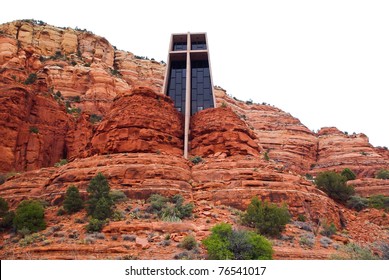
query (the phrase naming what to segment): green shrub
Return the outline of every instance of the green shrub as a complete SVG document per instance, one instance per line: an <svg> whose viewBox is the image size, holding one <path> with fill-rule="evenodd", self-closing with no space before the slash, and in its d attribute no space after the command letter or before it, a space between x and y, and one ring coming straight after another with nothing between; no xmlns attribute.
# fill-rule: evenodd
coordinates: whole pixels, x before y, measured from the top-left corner
<svg viewBox="0 0 389 280"><path fill-rule="evenodd" d="M369 198L369 206L373 208L379 209L383 209L388 210L389 208L389 197L381 195L374 195Z"/></svg>
<svg viewBox="0 0 389 280"><path fill-rule="evenodd" d="M0 174L0 185L6 182L7 178L4 174Z"/></svg>
<svg viewBox="0 0 389 280"><path fill-rule="evenodd" d="M270 159L270 158L267 151L266 153L265 151L264 155L264 159L267 161L271 160Z"/></svg>
<svg viewBox="0 0 389 280"><path fill-rule="evenodd" d="M325 236L330 237L334 234L336 233L337 229L335 225L334 224L334 223L329 224L325 223L322 225L323 229L320 233Z"/></svg>
<svg viewBox="0 0 389 280"><path fill-rule="evenodd" d="M370 249L366 247L361 246L355 243L349 243L346 245L344 245L339 248L339 251L343 253L338 255L338 254L331 256L332 259L341 260L374 260L379 259L375 256L374 256Z"/></svg>
<svg viewBox="0 0 389 280"><path fill-rule="evenodd" d="M37 74L35 73L31 73L25 81L24 84L26 85L33 84L37 79Z"/></svg>
<svg viewBox="0 0 389 280"><path fill-rule="evenodd" d="M68 163L67 159L61 159L60 161L54 164L55 167L59 167L67 164Z"/></svg>
<svg viewBox="0 0 389 280"><path fill-rule="evenodd" d="M12 228L13 226L13 222L15 215L16 214L12 211L8 211L10 212L6 212L1 218L0 223L0 231L4 231Z"/></svg>
<svg viewBox="0 0 389 280"><path fill-rule="evenodd" d="M63 204L64 210L69 214L78 212L79 211L83 208L83 201L77 187L73 185L71 185L67 190L65 196Z"/></svg>
<svg viewBox="0 0 389 280"><path fill-rule="evenodd" d="M305 222L306 221L306 217L302 214L299 214L297 220L301 222Z"/></svg>
<svg viewBox="0 0 389 280"><path fill-rule="evenodd" d="M253 232L247 231L241 231L233 230L231 225L222 223L215 226L211 229L212 233L209 237L203 240L203 243L207 250L209 259L222 260L226 260L230 259L237 260L258 260L271 259L273 251L271 244L266 238Z"/></svg>
<svg viewBox="0 0 389 280"><path fill-rule="evenodd" d="M91 115L90 116L89 121L93 124L100 122L101 122L101 121L103 117L100 115L93 114Z"/></svg>
<svg viewBox="0 0 389 280"><path fill-rule="evenodd" d="M189 159L193 164L198 164L204 161L203 160L201 157L202 156L194 156Z"/></svg>
<svg viewBox="0 0 389 280"><path fill-rule="evenodd" d="M318 188L326 193L330 197L335 200L339 202L346 202L355 192L354 187L345 185L347 178L335 172L330 171L326 171L318 174L316 178L315 182Z"/></svg>
<svg viewBox="0 0 389 280"><path fill-rule="evenodd" d="M186 235L182 241L181 240L180 247L187 249L185 250L193 250L191 249L197 248L198 245L196 240L194 236L192 235Z"/></svg>
<svg viewBox="0 0 389 280"><path fill-rule="evenodd" d="M180 195L176 195L170 198L170 199L161 195L157 194L152 194L148 200L148 203L150 203L149 211L157 214L162 220L172 222L177 222L184 218L191 217L194 206L192 203L184 204L184 198Z"/></svg>
<svg viewBox="0 0 389 280"><path fill-rule="evenodd" d="M382 253L381 259L385 260L389 260L389 243L383 243L380 245L380 249Z"/></svg>
<svg viewBox="0 0 389 280"><path fill-rule="evenodd" d="M5 200L4 198L0 197L0 231L4 231L11 228L13 225L13 219L15 218L15 214L13 211L9 211L8 204Z"/></svg>
<svg viewBox="0 0 389 280"><path fill-rule="evenodd" d="M0 198L0 217L4 217L8 212L9 208L7 201L5 200L1 197Z"/></svg>
<svg viewBox="0 0 389 280"><path fill-rule="evenodd" d="M109 195L114 203L123 202L128 200L128 198L124 192L119 190L111 190L109 193Z"/></svg>
<svg viewBox="0 0 389 280"><path fill-rule="evenodd" d="M246 211L242 217L242 222L244 225L252 227L257 229L259 233L266 235L275 236L279 235L284 230L285 226L290 220L290 216L286 207L287 206L279 207L275 204L260 201L256 196L251 201L251 202Z"/></svg>
<svg viewBox="0 0 389 280"><path fill-rule="evenodd" d="M388 170L383 169L379 170L376 176L377 179L385 179L385 180L389 179L389 170Z"/></svg>
<svg viewBox="0 0 389 280"><path fill-rule="evenodd" d="M22 201L18 206L16 210L14 220L14 224L17 230L19 230L23 228L27 228L30 232L36 232L42 230L46 228L46 224L44 218L44 210L43 206L39 202L32 200Z"/></svg>
<svg viewBox="0 0 389 280"><path fill-rule="evenodd" d="M39 129L37 127L33 126L32 125L29 129L30 133L38 134L39 133Z"/></svg>
<svg viewBox="0 0 389 280"><path fill-rule="evenodd" d="M103 219L109 218L112 213L112 209L113 203L112 199L109 195L110 189L108 182L104 175L102 173L98 173L90 182L87 189L88 195L87 205L87 209L88 215L90 215L94 218L102 220Z"/></svg>
<svg viewBox="0 0 389 280"><path fill-rule="evenodd" d="M347 202L347 207L348 207L357 211L360 211L368 207L369 205L369 200L366 198L365 198L358 196L351 196L349 200Z"/></svg>
<svg viewBox="0 0 389 280"><path fill-rule="evenodd" d="M345 177L347 180L347 181L351 180L355 180L356 178L356 177L355 173L350 170L349 168L345 168L341 173L341 175Z"/></svg>
<svg viewBox="0 0 389 280"><path fill-rule="evenodd" d="M87 232L100 232L104 226L105 225L105 221L101 221L101 220L95 218L91 218L89 221L89 223L86 227Z"/></svg>
<svg viewBox="0 0 389 280"><path fill-rule="evenodd" d="M169 200L169 199L159 194L152 194L147 201L150 205L150 210L153 212L158 213L163 210L162 209L166 207L166 205Z"/></svg>

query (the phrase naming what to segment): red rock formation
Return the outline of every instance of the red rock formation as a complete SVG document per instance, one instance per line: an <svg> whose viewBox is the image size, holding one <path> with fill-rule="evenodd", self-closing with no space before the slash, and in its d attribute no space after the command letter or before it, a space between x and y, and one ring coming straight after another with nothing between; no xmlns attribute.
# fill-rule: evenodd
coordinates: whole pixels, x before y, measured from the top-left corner
<svg viewBox="0 0 389 280"><path fill-rule="evenodd" d="M201 111L194 115L191 119L191 138L190 142L191 146L190 152L192 155L205 156L212 155L218 153L224 153L228 156L241 154L244 155L259 155L259 147L255 140L255 135L247 126L230 108L217 108L215 109L209 109Z"/></svg>
<svg viewBox="0 0 389 280"><path fill-rule="evenodd" d="M27 172L17 175L13 178L0 186L0 196L4 198L13 206L17 205L21 200L35 198L47 201L51 204L57 204L62 200L67 188L71 185L75 185L79 188L81 193L85 195L89 181L99 172L103 173L109 181L111 188L121 190L127 194L130 198L147 198L154 193L159 193L170 196L175 194L180 193L186 197L192 198L191 186L189 183L191 177L188 162L181 157L175 157L171 155L144 154L140 153L130 154L121 154L94 156L84 159L78 159L61 167L55 168L43 169Z"/></svg>
<svg viewBox="0 0 389 280"><path fill-rule="evenodd" d="M111 112L107 115L105 119L98 127L91 141L92 149L92 153L100 154L124 152L150 152L171 154L179 156L183 154L183 121L182 116L174 107L174 105L170 98L164 95L154 93L152 90L144 88L134 89L131 94L119 98L113 103Z"/></svg>
<svg viewBox="0 0 389 280"><path fill-rule="evenodd" d="M221 106L223 103L234 110L253 130L262 148L267 151L270 159L284 164L287 169L295 171L304 174L309 171L310 167L316 160L317 139L314 134L297 119L277 108L267 105L261 105L255 104L249 105L229 97L223 90L219 89L215 91L218 106Z"/></svg>
<svg viewBox="0 0 389 280"><path fill-rule="evenodd" d="M183 122L181 114L175 110L170 98L160 94L165 66L157 62L137 58L131 53L116 50L107 40L88 32L54 27L30 21L18 21L0 25L0 74L0 172L32 170L12 177L0 187L0 196L6 199L13 210L21 200L34 198L47 201L50 206L45 210L49 228L42 233L51 238L23 247L18 245L18 237L2 233L0 259L33 257L38 258L62 259L113 258L131 255L143 259L172 259L180 250L176 245L191 231L199 242L210 234L210 229L215 223L226 222L238 226L235 208L245 209L254 195L279 204L286 203L294 219L303 214L311 224L333 221L339 229L343 228L349 232L348 236L338 235L333 242L363 242L388 241L388 220L383 211L369 209L358 213L337 204L302 176L309 172L314 175L325 170L341 170L348 167L358 174L358 179L350 182L360 195L389 194L387 181L372 179L380 168L389 169L389 153L387 149L371 147L365 135L346 135L334 128L326 128L315 134L289 114L268 105L246 104L229 97L221 90L216 90L217 104L229 107L204 110L193 116L191 126L191 154L203 156L206 160L196 166L182 157ZM88 183L98 172L102 172L108 179L112 189L121 190L133 200L119 206L119 211L127 211L129 205L143 208L145 199L155 192L169 196L179 193L195 203L194 216L189 222L174 224L158 221L154 218L136 219L127 213L126 221L111 222L104 230L106 238L89 245L85 225L74 221L86 219L86 212L63 216L56 215L67 187L75 184L85 197ZM286 234L297 238L289 244L279 240L275 241L276 258L290 259L327 258L335 250L320 247L317 236L313 249L296 248L302 230L288 224ZM120 237L123 232L137 235L134 243L128 243ZM69 163L60 167L51 167L62 158L67 158ZM56 237L51 231L57 224L64 228ZM30 74L36 74L36 81L25 86ZM173 245L161 245L167 234ZM200 258L205 258L205 249L200 247ZM269 160L259 153L267 152ZM75 238L74 230L81 236Z"/></svg>
<svg viewBox="0 0 389 280"><path fill-rule="evenodd" d="M25 170L30 170L48 166L52 166L62 158L66 157L65 150L65 139L69 121L69 117L55 100L46 97L32 92L26 87L4 87L0 89L0 117L1 136L0 141L0 149L2 156L0 160L0 171Z"/></svg>
<svg viewBox="0 0 389 280"><path fill-rule="evenodd" d="M281 167L263 160L262 161L252 157L240 158L215 159L207 159L205 163L196 165L192 169L192 173L194 184L193 192L195 200L203 200L212 201L216 204L220 204L229 205L241 209L245 209L250 202L253 196L258 196L263 200L267 200L279 204L286 203L291 213L296 217L300 214L305 216L311 220L318 221L325 219L331 220L340 227L341 223L341 207L335 203L308 181L297 175L283 172Z"/></svg>
<svg viewBox="0 0 389 280"><path fill-rule="evenodd" d="M389 180L378 179L372 178L361 178L363 179L359 179L346 182L355 188L357 194L364 197L369 197L373 195L377 195L381 194L382 195L389 196Z"/></svg>

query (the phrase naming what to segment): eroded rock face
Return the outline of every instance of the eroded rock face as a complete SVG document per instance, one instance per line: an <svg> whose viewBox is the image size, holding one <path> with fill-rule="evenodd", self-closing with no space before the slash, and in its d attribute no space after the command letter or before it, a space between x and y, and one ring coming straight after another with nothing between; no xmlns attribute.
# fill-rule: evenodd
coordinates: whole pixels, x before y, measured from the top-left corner
<svg viewBox="0 0 389 280"><path fill-rule="evenodd" d="M15 87L11 88L0 88L0 116L1 137L0 140L0 150L2 155L0 161L0 171L23 170L31 170L43 167L52 166L62 158L66 158L65 141L69 123L69 117L59 105L56 101L37 94L24 87Z"/></svg>
<svg viewBox="0 0 389 280"><path fill-rule="evenodd" d="M217 89L215 92L218 106L221 106L223 103L234 110L240 118L246 122L253 130L259 143L268 155L270 159L283 164L286 168L303 174L309 170L311 165L316 161L317 141L315 134L306 127L297 119L277 108L267 105L259 105L257 104L249 105L229 97L223 90Z"/></svg>
<svg viewBox="0 0 389 280"><path fill-rule="evenodd" d="M332 170L340 172L345 168L349 168L361 178L365 177L374 178L377 171L388 166L389 162L385 157L380 154L379 150L375 148L370 144L366 135L360 134L347 135L333 127L331 128L323 128L318 133L319 146L318 147L318 159L314 169L316 173L327 170Z"/></svg>
<svg viewBox="0 0 389 280"><path fill-rule="evenodd" d="M113 103L113 108L104 121L99 126L91 141L92 149L92 153L100 154L124 152L150 152L170 154L180 156L183 152L183 120L182 116L174 107L173 103L170 98L164 95L155 93L151 89L139 88L127 95L119 98Z"/></svg>
<svg viewBox="0 0 389 280"><path fill-rule="evenodd" d="M341 216L339 212L342 208L330 199L310 182L298 175L290 173L286 173L282 171L282 167L254 157L249 156L247 157L238 157L222 159L208 159L205 163L197 165L192 168L192 175L195 183L193 191L195 200L203 200L212 201L217 204L229 205L236 208L245 209L250 202L253 196L257 196L261 199L280 204L286 203L291 214L295 217L299 215L303 215L314 221L319 221L325 218L331 220L340 227L341 223Z"/></svg>
<svg viewBox="0 0 389 280"><path fill-rule="evenodd" d="M228 156L241 154L244 155L259 155L260 150L254 134L247 126L230 108L216 108L214 109L209 109L198 112L191 119L191 138L190 143L191 147L190 152L192 155L205 156L211 155L219 153L224 153Z"/></svg>
<svg viewBox="0 0 389 280"><path fill-rule="evenodd" d="M109 181L111 189L116 189L121 190L131 198L138 199L143 199L147 198L154 193L158 193L169 196L179 193L188 199L192 199L192 188L189 182L191 177L190 172L190 168L187 161L181 157L177 157L170 155L163 155L138 153L132 154L122 154L94 156L84 159L79 159L61 167L55 167L27 172L16 176L0 186L0 196L5 198L10 204L14 206L18 204L21 200L34 198L46 200L51 204L56 205L61 202L65 193L67 188L71 185L75 185L80 189L80 193L86 196L86 190L90 180L100 172L104 174Z"/></svg>

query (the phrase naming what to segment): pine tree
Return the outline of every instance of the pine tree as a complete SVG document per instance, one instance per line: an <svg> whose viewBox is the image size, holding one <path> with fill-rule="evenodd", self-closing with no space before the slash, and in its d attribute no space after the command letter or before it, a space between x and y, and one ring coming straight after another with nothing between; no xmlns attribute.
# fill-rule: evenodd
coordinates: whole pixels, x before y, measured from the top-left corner
<svg viewBox="0 0 389 280"><path fill-rule="evenodd" d="M67 190L65 196L65 198L63 204L64 210L69 214L78 212L79 211L83 208L83 201L80 195L78 188L73 185L71 185Z"/></svg>

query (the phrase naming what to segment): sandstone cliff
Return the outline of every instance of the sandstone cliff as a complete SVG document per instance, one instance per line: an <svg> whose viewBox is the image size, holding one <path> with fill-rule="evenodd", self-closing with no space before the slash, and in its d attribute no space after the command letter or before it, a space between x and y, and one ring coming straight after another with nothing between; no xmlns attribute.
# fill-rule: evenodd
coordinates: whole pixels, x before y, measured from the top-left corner
<svg viewBox="0 0 389 280"><path fill-rule="evenodd" d="M13 241L17 238L11 234L3 235L1 258L60 258L83 259L93 256L97 258L116 258L130 255L142 258L169 259L181 251L175 246L162 246L166 233L176 243L191 232L199 241L207 236L212 225L223 221L238 226L238 209L243 210L254 196L280 204L286 203L294 220L304 215L310 227L318 227L325 221L334 223L339 229L350 233L337 236L337 243L355 242L368 243L388 240L387 232L388 220L382 211L369 209L356 213L335 202L317 188L305 176L329 170L340 171L347 167L357 173L357 179L350 182L363 197L378 194L389 195L388 181L374 178L378 169L389 169L389 153L387 149L373 147L364 134L347 135L334 128L323 128L317 134L311 131L293 116L275 107L239 101L227 95L224 90L216 89L217 108L204 110L194 115L191 120L190 155L202 157L202 162L196 165L182 157L183 143L183 120L170 98L161 93L165 65L157 62L138 58L131 53L117 50L105 39L86 31L59 28L35 21L16 21L0 25L0 151L0 173L14 173L0 188L0 194L14 209L21 200L32 198L40 199L48 204L47 213L48 228L43 234L48 237L36 246L21 247ZM111 222L104 230L105 238L90 244L84 225L75 221L85 220L85 212L63 217L55 215L69 185L76 185L84 197L90 179L100 172L106 176L112 189L123 191L131 200L131 207L143 209L147 198L154 193L167 195L182 194L186 200L195 202L195 215L188 223L174 224L139 217L128 212L126 203L119 205L119 210L126 212L128 220ZM334 248L321 248L318 234L313 249L305 251L296 238L305 234L301 226L290 224L283 240L275 240L276 258L326 258L334 252ZM125 235L130 233L137 236L133 243L125 242ZM66 159L63 166L53 166L62 159Z"/></svg>

